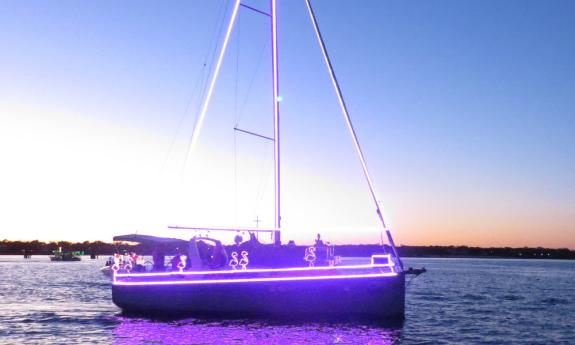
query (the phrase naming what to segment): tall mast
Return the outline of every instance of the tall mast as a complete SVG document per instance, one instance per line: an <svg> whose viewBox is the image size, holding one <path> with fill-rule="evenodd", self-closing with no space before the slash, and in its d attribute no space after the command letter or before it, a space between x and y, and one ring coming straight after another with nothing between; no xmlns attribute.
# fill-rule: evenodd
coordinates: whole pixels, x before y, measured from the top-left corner
<svg viewBox="0 0 575 345"><path fill-rule="evenodd" d="M386 234L394 255L400 264L402 264L397 252L395 244L390 231L387 227L382 214L380 203L375 193L372 180L370 176L364 156L362 151L355 131L345 102L337 79L321 34L310 0L305 0L307 7L322 53L336 93L339 101L340 107L349 131L362 166L363 172L370 190L374 202L376 207L376 212Z"/></svg>
<svg viewBox="0 0 575 345"><path fill-rule="evenodd" d="M271 15L256 8L241 3L241 0L235 0L233 9L222 46L219 53L215 69L212 75L209 85L207 94L203 102L200 113L196 121L188 149L188 157L193 151L196 143L208 108L220 69L236 19L239 8L241 6L264 15L271 17L272 62L273 90L274 135L274 137L270 138L247 131L236 128L233 129L274 141L274 174L275 196L275 219L274 244L278 245L281 244L280 231L281 224L280 201L280 161L279 100L278 62L276 0L270 0L271 6Z"/></svg>
<svg viewBox="0 0 575 345"><path fill-rule="evenodd" d="M281 244L281 232L279 231L281 227L280 186L280 133L279 129L280 123L279 92L278 69L277 21L276 0L271 0L271 9L272 57L273 90L274 134L274 175L275 197L275 228L279 230L274 233L274 244L279 245Z"/></svg>

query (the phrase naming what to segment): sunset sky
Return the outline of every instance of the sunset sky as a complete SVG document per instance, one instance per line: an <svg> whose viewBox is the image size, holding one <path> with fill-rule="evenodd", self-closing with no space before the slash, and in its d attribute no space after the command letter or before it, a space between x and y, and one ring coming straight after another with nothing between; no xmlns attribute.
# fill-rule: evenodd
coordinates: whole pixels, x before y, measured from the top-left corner
<svg viewBox="0 0 575 345"><path fill-rule="evenodd" d="M186 161L190 138L213 61L234 1L230 0L158 1L59 0L1 0L0 5L0 240L109 240L115 235L137 232L171 236L165 225L214 226L255 226L256 216L263 228L273 226L273 143L233 131L234 126L269 136L273 136L269 18L241 8L197 148ZM441 1L313 0L315 11L388 221L398 245L537 246L575 248L575 2L512 0ZM378 243L381 228L323 61L303 0L278 0L282 130L282 185L283 239L309 244L318 232L335 243ZM267 12L268 1L243 1Z"/></svg>

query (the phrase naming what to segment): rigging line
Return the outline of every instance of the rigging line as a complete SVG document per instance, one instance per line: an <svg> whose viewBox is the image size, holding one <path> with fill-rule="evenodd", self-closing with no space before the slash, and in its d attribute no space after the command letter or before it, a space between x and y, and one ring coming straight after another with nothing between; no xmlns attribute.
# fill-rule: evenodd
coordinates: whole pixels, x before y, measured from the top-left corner
<svg viewBox="0 0 575 345"><path fill-rule="evenodd" d="M187 166L187 161L190 154L190 147L192 140L192 136L189 137L187 147L183 162L181 168L181 177L183 178L186 166ZM200 99L204 99L206 94L207 87L207 83L209 79L209 75L207 72L204 76L202 83L203 87L201 92L200 95ZM194 113L199 114L201 107L202 103L200 102L199 102ZM196 117L197 119L197 114Z"/></svg>
<svg viewBox="0 0 575 345"><path fill-rule="evenodd" d="M238 14L237 23L237 33L236 37L237 39L236 50L235 78L234 101L234 123L237 124L238 112L238 98L239 76L239 63L240 65L239 58L240 54L241 28L241 10Z"/></svg>
<svg viewBox="0 0 575 345"><path fill-rule="evenodd" d="M312 22L324 59L340 104L341 109L349 131L351 135L359 158L362 166L364 175L366 179L376 207L378 216L386 232L387 236L395 257L403 268L402 262L399 257L391 234L384 221L379 201L376 195L370 175L355 131L345 102L338 82L322 36L312 7L310 1L311 0L305 0L310 18Z"/></svg>
<svg viewBox="0 0 575 345"><path fill-rule="evenodd" d="M247 105L255 80L261 67L265 51L267 50L269 43L266 39L263 44L258 55L257 62L254 70L251 76L241 107L240 107L236 118L236 122L234 128L234 140L237 140L238 131L257 136L261 137L268 140L273 140L272 138L247 131L238 128L242 118L245 113L245 109ZM262 186L262 180L260 180L256 195L256 213L259 208L259 204L261 204L261 200L263 197L263 192L261 192ZM268 156L269 148L266 144L266 152L264 156L270 158L266 161L263 161L260 171L264 171L264 168L269 164L265 164L272 158ZM264 177L270 174L266 174L264 173ZM238 146L235 150L239 149L239 143ZM239 22L238 24L238 31L239 29ZM269 168L266 170L269 172ZM233 143L236 145L236 142ZM236 185L237 187L237 180ZM265 191L265 185L264 188Z"/></svg>
<svg viewBox="0 0 575 345"><path fill-rule="evenodd" d="M169 147L162 164L159 170L159 174L160 173L165 170L166 165L173 150L177 137L180 132L185 118L188 113L190 107L197 94L201 84L205 77L206 68L210 50L208 48L202 61L203 61L202 65L199 70L197 79L189 98L184 109L184 111L178 122L175 133L170 143ZM215 39L214 35L215 35L219 26L220 32L224 22L226 10L228 6L228 2L226 1L220 6L219 13L218 17L221 17L219 25L215 24L211 36L213 42Z"/></svg>
<svg viewBox="0 0 575 345"><path fill-rule="evenodd" d="M269 17L271 17L272 16L268 13L251 6L247 5L242 3L241 6L253 11L257 13L265 15Z"/></svg>
<svg viewBox="0 0 575 345"><path fill-rule="evenodd" d="M239 111L234 128L235 135L237 135L237 131L243 132L273 141L275 139L261 135L251 132L239 129L238 127L244 114L254 83L262 64L264 54L268 47L270 41L265 41L259 53L255 69L252 75L242 104ZM256 194L256 199L255 212L257 215L260 206L267 183L266 176L269 176L272 165L270 167L269 162L271 159L271 155L269 155L269 145L266 145L264 157L268 157L268 159L263 161L260 171L264 171L264 175L261 177Z"/></svg>
<svg viewBox="0 0 575 345"><path fill-rule="evenodd" d="M236 0L232 12L231 16L224 39L216 64L202 107L195 124L186 156L186 164L188 159L188 158L193 152L207 111L215 85L227 47L237 14L240 2L240 0Z"/></svg>
<svg viewBox="0 0 575 345"><path fill-rule="evenodd" d="M256 201L256 205L254 213L258 215L262 199L263 201L265 191L269 182L269 176L271 175L271 171L273 167L273 164L270 164L271 159L271 155L268 154L270 145L266 145L265 153L265 157L268 159L262 162L262 166L259 171L264 171L264 173L260 180L259 186L258 187Z"/></svg>
<svg viewBox="0 0 575 345"><path fill-rule="evenodd" d="M274 141L274 139L270 137L256 133L251 131L245 130L235 127L234 126L234 131L236 131L248 134L254 136L271 141Z"/></svg>
<svg viewBox="0 0 575 345"><path fill-rule="evenodd" d="M212 33L212 39L213 45L211 50L206 51L206 54L204 58L204 64L207 64L208 61L210 61L210 71L212 67L217 53L217 49L219 45L219 38L221 37L225 22L226 13L227 13L229 5L229 1L224 1L223 11L220 12L220 18L219 25L214 26L214 30ZM202 100L205 96L207 87L207 81L210 75L206 75L205 80L204 87L202 93ZM201 102L196 109L196 114L200 112Z"/></svg>
<svg viewBox="0 0 575 345"><path fill-rule="evenodd" d="M198 92L206 70L206 64L204 63L198 73L198 77L194 86L192 92L184 109L184 111L178 122L174 136L173 136L169 146L168 151L161 166L160 171L164 171L166 165L171 154L176 141L177 137L181 130L184 120L188 114L189 109L193 100L195 99Z"/></svg>
<svg viewBox="0 0 575 345"><path fill-rule="evenodd" d="M238 127L241 120L243 116L245 108L246 108L249 97L251 93L254 82L262 64L264 53L268 47L269 41L266 41L262 46L257 62L255 71L253 73L246 92L244 100L239 110L238 118L235 127Z"/></svg>
<svg viewBox="0 0 575 345"><path fill-rule="evenodd" d="M229 2L225 1L220 9L220 18L219 25L215 25L213 32L212 31L211 41L214 42L211 52L212 57L211 61L213 61L213 56L215 56L217 47L219 42L218 39L221 35L221 33L223 29L225 21L225 15L227 12L229 6ZM205 57L205 62L208 58L210 53L208 50Z"/></svg>
<svg viewBox="0 0 575 345"><path fill-rule="evenodd" d="M204 65L207 65L209 60L210 62L209 70L211 70L213 63L215 55L216 55L219 41L218 39L221 35L224 26L226 14L228 9L229 4L226 0L220 8L220 18L219 25L216 25L212 33L212 38L213 46L211 50L207 50L204 59ZM190 147L192 140L192 136L190 136L187 147L183 162L181 168L180 174L180 178L183 179L188 159L190 152ZM200 95L200 99L204 99L205 97L209 75L210 74L206 73L202 83L203 87L202 91ZM201 108L202 103L199 102L195 112L197 118Z"/></svg>

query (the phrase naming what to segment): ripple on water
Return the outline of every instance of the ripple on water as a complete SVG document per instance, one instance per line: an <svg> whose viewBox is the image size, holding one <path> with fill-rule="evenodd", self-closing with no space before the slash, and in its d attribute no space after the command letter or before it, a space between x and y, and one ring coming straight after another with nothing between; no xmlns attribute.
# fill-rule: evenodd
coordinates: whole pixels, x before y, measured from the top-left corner
<svg viewBox="0 0 575 345"><path fill-rule="evenodd" d="M484 295L474 294L469 293L465 293L462 297L462 300L477 301L482 301L487 299L488 298Z"/></svg>
<svg viewBox="0 0 575 345"><path fill-rule="evenodd" d="M557 298L551 297L553 298L546 298L541 301L542 303L550 305L567 305L571 303L572 302L568 300L563 298Z"/></svg>
<svg viewBox="0 0 575 345"><path fill-rule="evenodd" d="M508 295L503 295L499 297L499 299L509 301L515 301L524 300L525 298L524 296L511 294L506 294Z"/></svg>

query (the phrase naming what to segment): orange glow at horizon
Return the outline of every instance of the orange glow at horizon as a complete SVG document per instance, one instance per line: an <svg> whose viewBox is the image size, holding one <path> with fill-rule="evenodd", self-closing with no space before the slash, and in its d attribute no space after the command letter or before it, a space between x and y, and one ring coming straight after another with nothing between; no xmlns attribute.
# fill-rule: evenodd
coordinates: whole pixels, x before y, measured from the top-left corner
<svg viewBox="0 0 575 345"><path fill-rule="evenodd" d="M245 196L241 201L239 213L244 215L234 221L233 198L225 200L218 196L225 190L234 190L230 184L222 183L221 174L204 172L192 176L191 180L203 182L195 185L158 174L158 162L162 161L166 140L148 132L92 120L64 112L0 104L0 154L8 163L0 174L0 206L4 213L0 221L0 238L9 240L74 241L95 240L110 241L113 235L138 232L162 235L169 224L188 225L234 225L253 226L255 198ZM575 248L575 238L572 227L575 222L574 208L543 199L520 202L511 196L500 197L482 192L472 195L437 194L432 190L414 190L396 184L388 193L382 193L384 211L398 245L460 245L490 247L527 247ZM297 244L311 244L316 233L335 244L380 243L380 229L365 185L343 184L336 173L332 178L301 170L286 170L285 216L283 242L294 239ZM217 171L227 174L231 171L217 151L205 151L203 158ZM263 216L271 208L263 205L261 217L270 224L274 221ZM256 172L244 167L244 174L255 176ZM262 204L268 202L271 194L264 194ZM313 208L315 212L306 215L305 211Z"/></svg>

